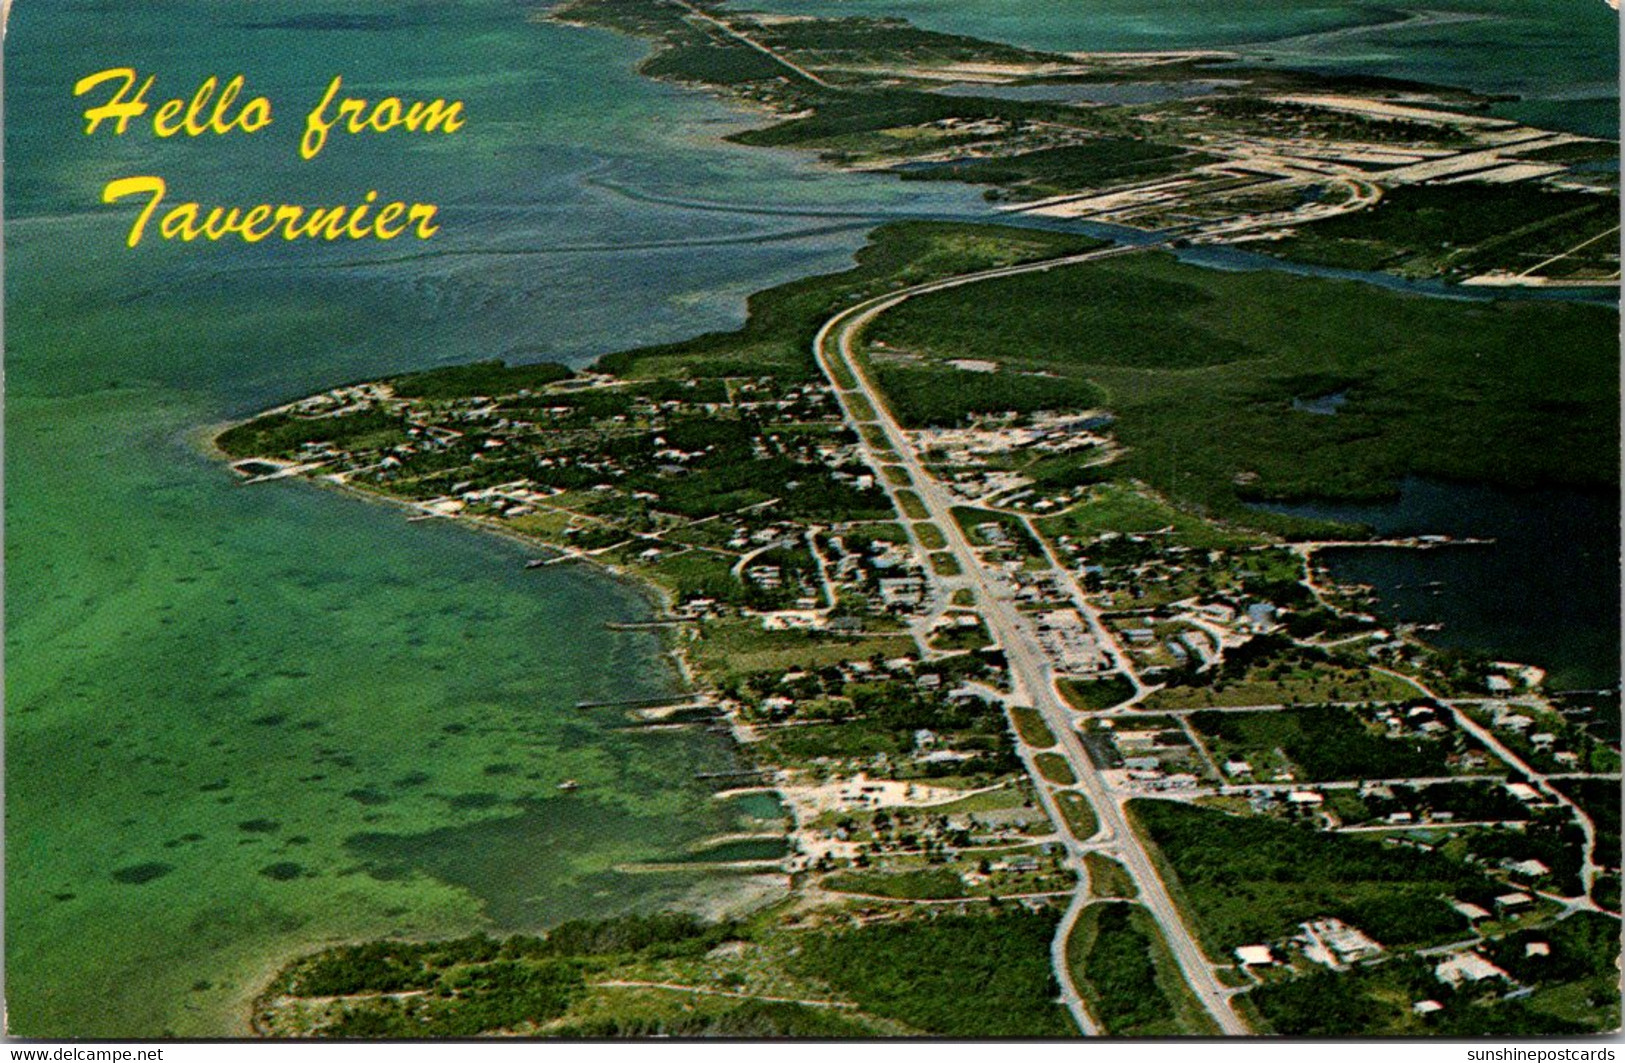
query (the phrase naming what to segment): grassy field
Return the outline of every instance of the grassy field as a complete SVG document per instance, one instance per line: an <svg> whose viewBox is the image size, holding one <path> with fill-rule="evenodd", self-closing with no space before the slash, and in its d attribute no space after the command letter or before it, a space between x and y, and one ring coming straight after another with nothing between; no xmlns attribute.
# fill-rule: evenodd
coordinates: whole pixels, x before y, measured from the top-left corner
<svg viewBox="0 0 1625 1063"><path fill-rule="evenodd" d="M1092 680L1060 679L1056 686L1069 705L1080 711L1101 711L1112 707L1130 698L1134 692L1133 683L1125 676L1113 675L1107 678Z"/></svg>
<svg viewBox="0 0 1625 1063"><path fill-rule="evenodd" d="M965 886L959 874L947 868L930 868L911 871L878 873L850 872L833 875L824 880L823 886L830 890L910 900L959 898L966 896Z"/></svg>
<svg viewBox="0 0 1625 1063"><path fill-rule="evenodd" d="M1089 874L1091 895L1097 898L1135 899L1139 891L1126 869L1121 863L1100 853L1091 852L1084 855L1085 863Z"/></svg>
<svg viewBox="0 0 1625 1063"><path fill-rule="evenodd" d="M914 640L906 635L867 638L831 636L827 634L801 631L766 631L753 619L716 621L704 626L701 638L692 644L690 651L695 662L711 674L719 676L736 675L760 671L814 668L845 660L866 660L876 657L888 658L915 652Z"/></svg>
<svg viewBox="0 0 1625 1063"><path fill-rule="evenodd" d="M874 452L877 458L884 463L891 463L898 461L898 456L887 439L885 433L878 425L870 424L863 424L858 427L864 440Z"/></svg>
<svg viewBox="0 0 1625 1063"><path fill-rule="evenodd" d="M1047 749L1055 745L1056 738L1037 711L1032 709L1016 707L1010 710L1018 732L1025 743L1036 749Z"/></svg>
<svg viewBox="0 0 1625 1063"><path fill-rule="evenodd" d="M1066 945L1071 977L1090 1013L1112 1037L1142 1037L1217 1034L1217 1029L1187 986L1153 919L1139 905L1123 903L1096 904L1083 911Z"/></svg>
<svg viewBox="0 0 1625 1063"><path fill-rule="evenodd" d="M850 410L855 418L862 421L873 421L876 417L876 411L866 397L860 394L853 394L846 399Z"/></svg>
<svg viewBox="0 0 1625 1063"><path fill-rule="evenodd" d="M836 386L847 391L855 390L858 386L855 378L845 364L837 361L831 364L831 375Z"/></svg>
<svg viewBox="0 0 1625 1063"><path fill-rule="evenodd" d="M929 517L929 513L916 492L911 489L901 489L896 494L897 504L911 520L922 521Z"/></svg>
<svg viewBox="0 0 1625 1063"><path fill-rule="evenodd" d="M1262 272L1222 272L1183 265L1166 256L1150 255L1000 279L910 301L874 322L872 339L940 359L973 357L1101 386L1127 454L1113 467L1119 477L1137 477L1177 503L1256 526L1288 526L1244 504L1257 499L1388 497L1395 479L1407 473L1515 486L1549 483L1593 485L1617 483L1617 313L1606 307L1530 301L1456 302L1405 295L1367 285ZM1332 417L1302 412L1292 402L1340 393L1347 400Z"/></svg>
<svg viewBox="0 0 1625 1063"><path fill-rule="evenodd" d="M1212 521L1180 510L1141 485L1112 482L1093 486L1079 503L1058 516L1039 519L1035 523L1040 532L1052 540L1064 535L1086 542L1106 533L1133 534L1161 533L1166 544L1215 549L1254 545L1264 540L1244 530L1228 530Z"/></svg>
<svg viewBox="0 0 1625 1063"><path fill-rule="evenodd" d="M952 815L1023 807L1032 797L1025 783L1017 785L1009 785L965 797L949 803L932 806L932 813L943 815Z"/></svg>
<svg viewBox="0 0 1625 1063"><path fill-rule="evenodd" d="M1095 834L1099 828L1098 820L1087 798L1082 794L1072 791L1056 791L1055 797L1068 826L1074 837L1080 840L1086 840Z"/></svg>
<svg viewBox="0 0 1625 1063"><path fill-rule="evenodd" d="M1060 785L1070 785L1076 782L1076 776L1068 761L1059 754L1049 753L1039 753L1035 758L1035 762L1045 778Z"/></svg>

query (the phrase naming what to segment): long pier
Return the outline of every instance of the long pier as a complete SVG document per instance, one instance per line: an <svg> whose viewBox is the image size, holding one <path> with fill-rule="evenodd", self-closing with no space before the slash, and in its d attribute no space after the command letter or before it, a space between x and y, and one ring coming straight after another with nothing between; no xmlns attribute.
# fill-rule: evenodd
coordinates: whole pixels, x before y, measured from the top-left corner
<svg viewBox="0 0 1625 1063"><path fill-rule="evenodd" d="M687 729L728 730L725 714L718 705L703 700L631 711L632 722L616 730L633 731L656 729Z"/></svg>
<svg viewBox="0 0 1625 1063"><path fill-rule="evenodd" d="M1285 543L1288 548L1299 553L1309 553L1326 549L1378 548L1428 550L1446 547L1495 545L1496 540L1492 538L1425 535L1396 538L1386 538L1343 540L1309 540Z"/></svg>
<svg viewBox="0 0 1625 1063"><path fill-rule="evenodd" d="M584 700L576 702L575 709L582 710L609 708L644 708L648 709L665 708L677 709L697 707L693 698L674 698L668 695L650 697L608 700Z"/></svg>

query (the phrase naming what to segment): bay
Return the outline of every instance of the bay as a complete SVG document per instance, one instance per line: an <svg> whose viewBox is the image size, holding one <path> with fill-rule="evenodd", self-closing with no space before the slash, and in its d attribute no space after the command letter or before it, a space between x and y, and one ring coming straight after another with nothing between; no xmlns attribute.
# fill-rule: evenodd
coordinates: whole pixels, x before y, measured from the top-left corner
<svg viewBox="0 0 1625 1063"><path fill-rule="evenodd" d="M483 357L568 361L737 324L750 290L843 265L875 222L898 216L987 218L978 190L836 173L793 153L729 147L716 137L750 121L698 93L645 81L633 72L642 43L533 20L534 9L493 0L388 7L352 0L253 3L182 0L150 7L82 0L18 5L8 30L6 535L7 965L10 1029L28 1037L239 1033L244 1001L283 958L319 943L385 934L433 935L526 928L635 908L714 904L733 888L702 873L624 876L617 866L681 853L737 816L691 776L733 756L715 736L629 735L571 707L578 700L659 694L675 681L652 636L603 628L649 610L639 593L590 570L524 571L515 546L446 526L406 525L396 511L291 483L244 490L201 452L199 428L348 380ZM1274 1L1198 5L1175 18L1160 0L1119 0L1086 9L1013 0L919 4L919 22L1047 47L1179 47L1272 40L1372 25L1388 17L1361 2L1303 8ZM440 204L443 232L427 245L122 245L135 208L98 203L107 180L161 173L175 198L227 204L352 202L367 191ZM205 76L241 73L277 106L276 125L252 138L85 137L72 83L97 69L125 65L156 74L155 99L188 95ZM302 115L336 73L356 95L441 95L466 101L470 125L453 138L342 137L308 162L295 153ZM846 0L836 14L883 10Z"/></svg>
<svg viewBox="0 0 1625 1063"><path fill-rule="evenodd" d="M1620 613L1619 502L1610 494L1554 488L1518 491L1405 478L1394 502L1366 505L1311 503L1267 506L1272 511L1312 519L1364 525L1381 534L1396 537L1437 534L1494 540L1488 544L1419 550L1363 547L1325 550L1319 555L1335 580L1371 586L1378 598L1377 614L1386 621L1441 625L1424 636L1438 645L1536 665L1549 672L1549 690L1616 688L1619 682Z"/></svg>

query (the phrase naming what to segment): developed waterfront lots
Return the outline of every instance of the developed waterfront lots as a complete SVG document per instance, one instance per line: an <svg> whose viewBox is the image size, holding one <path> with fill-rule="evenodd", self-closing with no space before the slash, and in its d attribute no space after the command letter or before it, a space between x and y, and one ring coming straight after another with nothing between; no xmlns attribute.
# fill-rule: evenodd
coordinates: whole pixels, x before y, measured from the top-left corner
<svg viewBox="0 0 1625 1063"><path fill-rule="evenodd" d="M218 441L249 480L299 474L397 501L421 518L471 521L548 547L538 565L589 559L661 588L660 623L689 667L694 689L678 704L632 708L628 724L731 727L752 772L719 785L778 793L785 821L761 826L788 846L695 854L741 871L779 870L789 893L739 922L613 922L534 940L340 948L291 965L259 1000L255 1022L271 1034L651 1033L1043 1035L1286 1032L1305 1034L1575 1032L1616 1024L1608 943L1618 934L1617 741L1606 701L1549 696L1537 670L1432 649L1416 631L1384 628L1364 610L1359 589L1329 585L1313 560L1325 541L1370 541L1356 529L1299 525L1243 506L1245 498L1338 489L1308 478L1328 448L1352 477L1440 470L1427 461L1477 459L1467 446L1392 446L1393 439L1430 438L1428 402L1389 412L1369 450L1341 433L1361 390L1330 416L1294 407L1314 400L1295 370L1251 379L1285 389L1275 414L1295 435L1293 464L1271 464L1280 437L1241 432L1217 469L1196 460L1208 426L1169 425L1169 453L1194 455L1180 472L1143 458L1158 406L1142 411L1113 373L1152 373L1173 355L1217 384L1249 369L1213 331L1186 330L1188 348L1110 343L1094 361L1065 328L1035 334L1014 365L991 339L977 359L916 312L952 286L957 307L1004 286L1032 283L1031 319L1067 312L1081 291L1103 323L1140 305L1148 277L1181 293L1233 282L1232 301L1263 300L1280 277L1211 274L1063 233L915 223L881 229L854 269L757 294L743 330L604 358L589 371L489 363L409 375L314 395L225 432ZM1529 381L1515 360L1485 362L1484 395L1550 388L1541 401L1577 412L1537 424L1556 452L1586 452L1587 415L1611 408L1610 311L1596 306L1429 304L1439 328L1414 330L1405 347L1417 364L1452 364L1456 313L1487 320L1538 355L1578 358L1572 373ZM1420 300L1364 285L1296 279L1303 297L1373 321L1405 314ZM1287 332L1257 361L1289 367L1308 339ZM944 1007L944 988L987 984L982 1000ZM1607 480L1602 461L1568 468L1581 483ZM1382 359L1349 354L1377 387ZM1430 538L1406 541L1417 549L1474 549ZM1346 1007L1321 1008L1328 978Z"/></svg>
<svg viewBox="0 0 1625 1063"><path fill-rule="evenodd" d="M640 594L584 564L525 571L523 546L450 520L404 521L398 511L290 482L243 489L191 450L193 431L345 383L492 357L566 360L738 326L746 291L845 266L864 229L891 215L981 216L980 187L837 171L806 152L742 148L716 138L750 120L700 91L637 78L643 40L528 18L534 9L494 0L441 5L233 5L183 0L161 6L15 5L8 24L6 246L6 400L7 1010L13 1033L37 1037L206 1037L244 1033L242 1005L284 960L337 942L526 932L572 919L705 903L725 879L704 870L618 873L628 863L682 861L691 843L752 827L735 813L774 814L770 795L714 801L694 772L735 769L733 743L711 729L659 730L574 703L672 694L654 633L605 627L648 615ZM130 136L116 153L84 134L71 84L100 58L162 75L242 70L279 99L307 99L342 68L347 83L405 95L427 90L467 100L473 120L448 151L386 141L299 160L294 127L213 150ZM1439 78L1529 96L1494 113L1612 138L1613 94L1614 15L1594 0L1449 0L1492 15L1289 43L1274 63L1370 67L1366 54L1422 55L1396 75ZM94 204L103 180L147 172L230 201L346 202L377 183L381 167L445 198L445 229L422 256L367 242L120 246L122 210ZM1280 0L1185 7L1175 28L1146 0L1067 6L1005 0L911 6L935 27L1055 49L1212 48L1346 25L1373 4L1301 5ZM1512 553L1573 573L1570 540L1516 547L1499 529L1422 521L1398 530L1498 537L1495 547L1433 551L1360 549L1320 553L1332 570L1381 587L1380 614L1444 619L1457 644L1498 645L1434 609L1462 585L1486 591L1482 616L1498 638L1511 615L1539 625L1564 652L1589 630L1578 593L1496 597L1475 566ZM883 9L890 0L794 0L781 8L837 14ZM1449 493L1456 513L1477 515L1487 493L1429 480L1403 486ZM1551 513L1550 496L1497 492L1490 500ZM1495 657L1545 662L1540 647L1515 645ZM1596 520L1608 552L1615 521ZM757 880L732 875L730 895Z"/></svg>
<svg viewBox="0 0 1625 1063"><path fill-rule="evenodd" d="M673 703L584 707L646 728L729 727L749 761L721 793L773 792L783 812L692 856L715 869L784 875L784 893L746 917L714 924L677 916L565 924L544 937L342 947L291 964L259 998L255 1024L267 1034L394 1035L721 1033L772 1036L1287 1033L1301 1035L1578 1033L1617 1026L1619 717L1612 695L1557 694L1536 667L1435 648L1418 629L1378 622L1361 588L1336 585L1315 559L1326 545L1378 545L1369 532L1268 513L1260 501L1383 498L1403 476L1606 489L1617 484L1615 313L1593 304L1429 300L1348 282L1197 270L1156 247L1248 242L1287 258L1495 286L1616 284L1613 144L1492 119L1471 92L1238 67L1225 55L1057 56L917 30L901 22L755 15L705 3L581 0L554 15L658 41L643 70L764 106L776 120L735 140L812 149L842 167L981 183L1014 219L1105 221L1145 232L1139 250L1054 231L920 224L883 228L853 270L758 293L742 330L605 357L589 370L481 363L339 388L270 412L219 438L249 480L306 476L402 503L418 518L468 521L548 548L534 565L593 561L660 589L657 616L693 685ZM1419 534L1385 546L1469 551L1485 544Z"/></svg>

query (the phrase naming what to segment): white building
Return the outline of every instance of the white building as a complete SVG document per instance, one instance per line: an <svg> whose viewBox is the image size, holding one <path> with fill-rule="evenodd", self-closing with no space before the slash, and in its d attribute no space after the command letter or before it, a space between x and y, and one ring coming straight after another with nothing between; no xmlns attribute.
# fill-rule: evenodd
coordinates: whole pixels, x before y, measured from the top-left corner
<svg viewBox="0 0 1625 1063"><path fill-rule="evenodd" d="M1456 986L1466 983L1475 983L1491 978L1507 978L1506 972L1475 952L1455 953L1434 967L1435 977L1441 982Z"/></svg>

